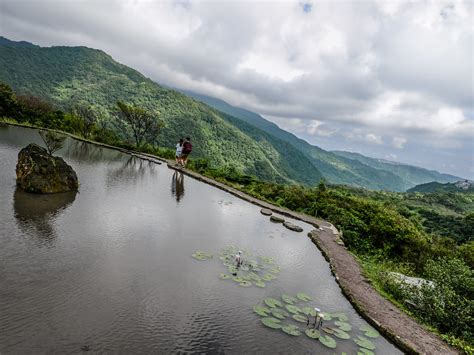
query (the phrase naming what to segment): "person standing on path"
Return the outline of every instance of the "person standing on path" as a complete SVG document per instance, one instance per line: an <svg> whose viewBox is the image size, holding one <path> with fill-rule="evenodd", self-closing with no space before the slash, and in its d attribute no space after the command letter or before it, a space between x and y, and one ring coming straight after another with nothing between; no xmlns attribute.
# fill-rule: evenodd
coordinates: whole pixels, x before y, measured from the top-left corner
<svg viewBox="0 0 474 355"><path fill-rule="evenodd" d="M182 166L184 167L186 166L189 154L193 151L192 150L191 138L187 136L183 144L182 152L181 157L182 157L181 162Z"/></svg>
<svg viewBox="0 0 474 355"><path fill-rule="evenodd" d="M182 137L176 145L176 154L175 152L176 165L182 165L182 152L184 141Z"/></svg>

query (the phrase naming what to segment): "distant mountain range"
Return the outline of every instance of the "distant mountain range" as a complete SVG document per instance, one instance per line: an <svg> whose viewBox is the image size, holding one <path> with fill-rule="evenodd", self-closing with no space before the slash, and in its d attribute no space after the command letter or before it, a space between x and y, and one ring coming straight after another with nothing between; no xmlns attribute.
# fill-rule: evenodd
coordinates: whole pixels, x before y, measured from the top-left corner
<svg viewBox="0 0 474 355"><path fill-rule="evenodd" d="M441 192L457 192L474 193L474 182L467 180L462 180L455 183L447 183L443 184L438 182L432 182L418 185L410 189L406 192L420 192L424 193Z"/></svg>
<svg viewBox="0 0 474 355"><path fill-rule="evenodd" d="M338 151L326 151L305 141L286 131L256 113L233 106L222 100L188 91L183 90L182 92L219 110L240 119L265 131L291 144L306 155L320 171L327 180L333 183L387 190L402 191L419 184L433 181L444 182L454 182L462 179L459 177L405 164L367 157L357 153Z"/></svg>
<svg viewBox="0 0 474 355"><path fill-rule="evenodd" d="M0 36L0 81L8 84L17 92L41 97L66 110L79 101L88 103L109 112L119 99L159 111L167 126L159 136L158 143L163 146L174 147L176 140L185 135L191 135L195 143L194 157L206 157L215 166L233 166L242 171L268 181L295 183L314 185L322 178L333 184L343 184L373 189L403 191L418 184L434 181L444 183L457 181L461 178L421 168L369 158L356 153L340 152L329 152L312 145L266 120L258 114L232 106L221 100L189 92L182 93L159 85L136 71L115 61L102 51L85 47L40 47L27 42L14 42Z"/></svg>

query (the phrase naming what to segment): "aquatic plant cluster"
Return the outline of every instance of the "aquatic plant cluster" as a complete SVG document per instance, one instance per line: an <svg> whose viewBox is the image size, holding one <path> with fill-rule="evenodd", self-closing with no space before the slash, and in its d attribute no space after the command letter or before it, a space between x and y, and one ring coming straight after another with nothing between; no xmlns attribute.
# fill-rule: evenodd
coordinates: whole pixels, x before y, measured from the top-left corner
<svg viewBox="0 0 474 355"><path fill-rule="evenodd" d="M261 323L268 328L282 331L290 336L299 336L304 333L309 338L317 341L329 349L336 349L339 340L347 341L351 339L358 347L357 355L373 355L377 346L369 339L379 337L379 333L367 324L358 328L361 334L352 335L353 327L348 321L347 314L340 312L322 312L316 305L312 304L313 298L304 292L300 292L295 295L283 294L278 298L269 297L264 299L262 304L255 305L253 309L254 313L261 317ZM243 287L250 287L254 285L258 287L266 287L266 283L273 281L281 270L271 257L256 255L248 250L239 248L231 245L222 249L219 254L219 259L227 269L228 273L221 273L219 277L224 280L231 280ZM195 260L204 261L213 259L213 253L197 251L191 255ZM241 256L242 264L237 265L236 259L237 254Z"/></svg>
<svg viewBox="0 0 474 355"><path fill-rule="evenodd" d="M223 266L227 268L227 273L221 273L220 278L224 280L231 280L243 287L247 287L256 286L261 288L265 288L267 283L277 278L276 274L278 274L281 270L279 266L275 264L273 258L259 255L255 255L246 249L239 250L236 246L231 246L224 247L219 254L219 260L222 261ZM213 255L202 251L198 251L192 254L192 257L200 261L212 259ZM243 262L238 266L236 265L235 258L240 251Z"/></svg>
<svg viewBox="0 0 474 355"><path fill-rule="evenodd" d="M296 297L285 294L281 294L281 299L271 298L267 298L262 302L266 305L261 304L253 306L253 310L261 319L262 324L270 328L281 330L285 333L291 336L300 336L304 332L306 336L317 341L328 348L334 349L338 346L336 338L343 340L347 340L351 339L352 325L348 323L348 319L347 315L341 312L321 312L316 306L309 304L312 299L309 295L302 293L297 293ZM358 354L374 354L375 344L368 338L376 338L380 335L376 330L367 325L363 325L359 329L363 334L353 338L354 343L359 345Z"/></svg>

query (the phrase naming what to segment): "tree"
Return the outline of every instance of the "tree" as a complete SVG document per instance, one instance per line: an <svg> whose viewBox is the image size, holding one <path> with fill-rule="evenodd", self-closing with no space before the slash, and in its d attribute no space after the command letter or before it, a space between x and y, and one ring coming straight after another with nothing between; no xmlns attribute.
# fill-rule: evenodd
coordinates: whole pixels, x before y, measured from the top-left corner
<svg viewBox="0 0 474 355"><path fill-rule="evenodd" d="M18 104L16 100L15 95L12 89L7 84L0 83L0 117L7 117L9 116L13 118L12 116L16 116L18 109Z"/></svg>
<svg viewBox="0 0 474 355"><path fill-rule="evenodd" d="M79 119L79 123L77 128L82 136L86 138L90 136L91 131L98 119L98 115L96 111L90 106L83 104L76 104L73 108L71 113L77 118Z"/></svg>
<svg viewBox="0 0 474 355"><path fill-rule="evenodd" d="M124 103L119 101L117 105L119 109L115 114L118 126L126 136L129 136L131 131L132 137L137 147L141 147L143 143L154 143L161 129L164 125L162 121L158 119L158 114L133 105Z"/></svg>
<svg viewBox="0 0 474 355"><path fill-rule="evenodd" d="M39 133L46 146L46 148L50 156L52 156L54 152L58 151L60 149L64 146L65 136L50 131L40 130Z"/></svg>

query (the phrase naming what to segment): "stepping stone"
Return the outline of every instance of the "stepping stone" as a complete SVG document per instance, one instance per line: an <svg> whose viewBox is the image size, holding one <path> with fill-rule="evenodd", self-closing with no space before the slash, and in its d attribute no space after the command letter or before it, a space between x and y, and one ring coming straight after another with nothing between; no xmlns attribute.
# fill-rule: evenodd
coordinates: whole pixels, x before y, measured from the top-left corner
<svg viewBox="0 0 474 355"><path fill-rule="evenodd" d="M260 210L261 214L268 216L271 216L272 215L272 211L269 209L263 208Z"/></svg>
<svg viewBox="0 0 474 355"><path fill-rule="evenodd" d="M302 232L303 230L303 228L292 223L287 221L286 220L283 224L286 228L296 232Z"/></svg>
<svg viewBox="0 0 474 355"><path fill-rule="evenodd" d="M270 216L270 221L277 223L283 223L284 221L284 219L280 217L273 215Z"/></svg>

